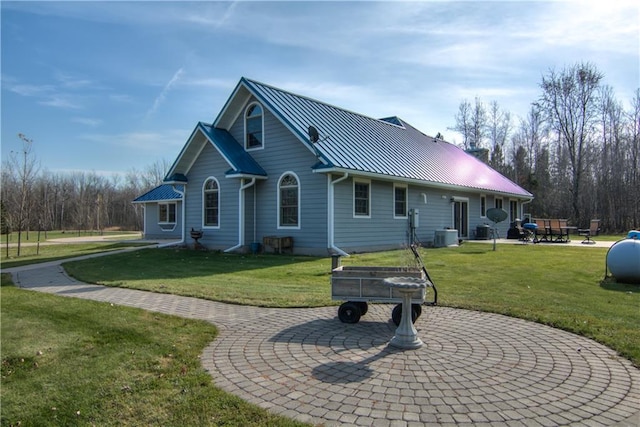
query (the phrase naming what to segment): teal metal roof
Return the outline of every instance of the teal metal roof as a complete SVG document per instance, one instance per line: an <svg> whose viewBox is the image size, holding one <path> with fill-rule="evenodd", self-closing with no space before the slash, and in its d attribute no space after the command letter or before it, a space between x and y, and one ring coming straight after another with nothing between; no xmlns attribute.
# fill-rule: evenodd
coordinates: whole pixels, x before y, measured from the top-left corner
<svg viewBox="0 0 640 427"><path fill-rule="evenodd" d="M251 155L244 150L241 144L237 142L229 132L223 129L216 128L201 122L197 125L205 134L208 138L221 153L230 165L231 169L226 172L226 175L244 175L267 176L266 171L255 161Z"/></svg>
<svg viewBox="0 0 640 427"><path fill-rule="evenodd" d="M243 148L241 144L235 140L231 134L225 129L217 128L205 123L199 122L194 129L183 148L168 172L164 180L166 182L177 183L186 183L189 169L201 151L204 145L210 143L220 154L231 168L225 173L229 177L266 177L267 173Z"/></svg>
<svg viewBox="0 0 640 427"><path fill-rule="evenodd" d="M531 194L481 161L466 153L458 147L445 141L424 134L397 117L375 119L306 97L294 94L250 79L242 78L235 90L232 99L243 86L258 99L272 113L276 116L304 143L311 147L308 136L308 129L311 124L319 131L320 138L314 148L323 164L318 169L338 169L417 181L434 184L496 192L531 199ZM214 124L221 122L227 108L233 108L230 98Z"/></svg>
<svg viewBox="0 0 640 427"><path fill-rule="evenodd" d="M176 191L175 192L173 185L163 184L151 190L135 199L132 203L141 203L163 201L176 201L182 199L182 195Z"/></svg>

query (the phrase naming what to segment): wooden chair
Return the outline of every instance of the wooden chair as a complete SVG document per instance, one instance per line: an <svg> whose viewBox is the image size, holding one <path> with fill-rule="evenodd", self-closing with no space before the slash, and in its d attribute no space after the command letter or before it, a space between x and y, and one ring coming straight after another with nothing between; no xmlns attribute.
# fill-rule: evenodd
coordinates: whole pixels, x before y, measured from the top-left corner
<svg viewBox="0 0 640 427"><path fill-rule="evenodd" d="M563 242L569 242L570 240L569 232L568 221L567 219L560 219L558 220L559 224L560 236L560 241Z"/></svg>
<svg viewBox="0 0 640 427"><path fill-rule="evenodd" d="M593 219L590 221L590 225L589 229L578 229L579 235L583 236L584 240L580 243L587 244L592 244L596 243L590 238L597 235L600 229L599 226L600 219Z"/></svg>
<svg viewBox="0 0 640 427"><path fill-rule="evenodd" d="M555 242L559 242L562 241L563 233L560 220L555 218L549 220L549 226L550 230L551 240Z"/></svg>
<svg viewBox="0 0 640 427"><path fill-rule="evenodd" d="M538 225L538 227L535 233L535 241L538 242L544 241L544 242L548 241L550 225L548 219L533 219L534 223Z"/></svg>

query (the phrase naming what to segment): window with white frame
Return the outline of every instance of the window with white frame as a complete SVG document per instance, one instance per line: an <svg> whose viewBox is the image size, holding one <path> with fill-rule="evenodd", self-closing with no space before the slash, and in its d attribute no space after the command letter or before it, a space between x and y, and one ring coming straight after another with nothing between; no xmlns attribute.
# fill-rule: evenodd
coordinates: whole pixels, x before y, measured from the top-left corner
<svg viewBox="0 0 640 427"><path fill-rule="evenodd" d="M299 227L300 223L300 188L299 181L296 175L290 171L281 176L278 186L278 227Z"/></svg>
<svg viewBox="0 0 640 427"><path fill-rule="evenodd" d="M220 193L218 182L215 178L208 178L205 182L203 188L203 226L208 227L219 227Z"/></svg>
<svg viewBox="0 0 640 427"><path fill-rule="evenodd" d="M509 204L510 220L512 222L514 222L517 218L518 220L518 202L515 200L510 200Z"/></svg>
<svg viewBox="0 0 640 427"><path fill-rule="evenodd" d="M360 181L354 180L354 217L370 217L370 188L371 186L369 181Z"/></svg>
<svg viewBox="0 0 640 427"><path fill-rule="evenodd" d="M245 114L245 147L247 150L261 148L263 147L263 128L264 124L263 115L263 109L259 103L252 103L247 108Z"/></svg>
<svg viewBox="0 0 640 427"><path fill-rule="evenodd" d="M501 198L496 197L495 200L495 208L503 209L503 199Z"/></svg>
<svg viewBox="0 0 640 427"><path fill-rule="evenodd" d="M175 224L176 220L176 203L158 203L158 222L161 224Z"/></svg>
<svg viewBox="0 0 640 427"><path fill-rule="evenodd" d="M407 199L408 195L407 186L405 185L394 184L394 217L399 218L407 218Z"/></svg>
<svg viewBox="0 0 640 427"><path fill-rule="evenodd" d="M486 195L481 195L480 198L480 216L482 217L486 217L486 212L487 208L486 201Z"/></svg>

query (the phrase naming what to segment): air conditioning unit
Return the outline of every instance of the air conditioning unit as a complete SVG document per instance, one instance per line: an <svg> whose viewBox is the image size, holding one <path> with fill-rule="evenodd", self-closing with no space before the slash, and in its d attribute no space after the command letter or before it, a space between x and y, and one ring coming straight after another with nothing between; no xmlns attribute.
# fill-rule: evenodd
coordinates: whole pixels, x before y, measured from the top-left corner
<svg viewBox="0 0 640 427"><path fill-rule="evenodd" d="M458 246L458 230L445 229L447 230L435 230L434 247L441 247Z"/></svg>

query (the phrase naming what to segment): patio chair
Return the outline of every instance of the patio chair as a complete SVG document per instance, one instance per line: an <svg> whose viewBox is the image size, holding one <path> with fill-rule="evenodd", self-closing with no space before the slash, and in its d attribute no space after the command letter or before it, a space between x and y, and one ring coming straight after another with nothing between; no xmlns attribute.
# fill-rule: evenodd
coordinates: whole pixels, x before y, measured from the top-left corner
<svg viewBox="0 0 640 427"><path fill-rule="evenodd" d="M600 219L592 219L590 222L590 227L587 229L578 229L579 235L584 237L584 240L580 243L585 244L595 244L595 241L592 240L591 237L596 236L600 230L599 225Z"/></svg>

